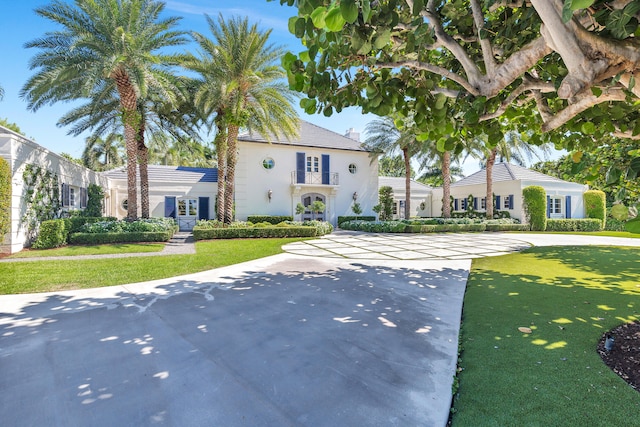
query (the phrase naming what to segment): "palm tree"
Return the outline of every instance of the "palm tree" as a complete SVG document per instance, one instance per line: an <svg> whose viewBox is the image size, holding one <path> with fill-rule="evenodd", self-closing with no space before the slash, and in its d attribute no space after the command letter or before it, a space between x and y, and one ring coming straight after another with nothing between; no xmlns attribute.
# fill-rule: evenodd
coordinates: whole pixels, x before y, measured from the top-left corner
<svg viewBox="0 0 640 427"><path fill-rule="evenodd" d="M197 119L196 112L187 99L187 95L189 88L189 80L181 78L172 78L172 86L180 91L176 97L176 102L172 105L165 102L157 91L149 91L146 98L138 101L138 111L140 115L140 122L136 140L137 144L137 161L140 173L140 190L141 214L143 218L149 218L148 177L147 171L148 157L148 151L145 140L168 135L179 141L183 141L187 138L200 138L195 130ZM122 133L124 124L121 119L118 95L114 84L101 87L99 92L92 93L89 101L65 114L58 122L58 126L71 126L69 134L77 136L86 131L92 132L90 139L104 138L117 133Z"/></svg>
<svg viewBox="0 0 640 427"><path fill-rule="evenodd" d="M493 192L492 185L493 181L492 172L498 155L501 162L508 162L512 160L519 164L524 166L526 158L530 160L535 156L539 158L539 153L533 146L523 141L519 134L512 132L508 132L502 140L497 143L494 147L490 147L486 144L482 144L477 155L484 157L486 173L486 215L489 219L493 218ZM544 144L538 147L543 156L546 157L550 151L550 144Z"/></svg>
<svg viewBox="0 0 640 427"><path fill-rule="evenodd" d="M423 173L417 179L417 181L435 187L443 185L444 179L442 171L442 165L436 161L433 165L427 166ZM459 165L455 164L450 166L451 183L455 182L455 178L460 177L464 177L463 170Z"/></svg>
<svg viewBox="0 0 640 427"><path fill-rule="evenodd" d="M0 86L0 100L2 100L4 96L4 90L2 86Z"/></svg>
<svg viewBox="0 0 640 427"><path fill-rule="evenodd" d="M169 67L179 64L179 56L157 53L161 49L182 44L186 41L182 32L173 30L179 18L160 18L166 4L153 0L75 0L73 5L60 0L53 0L51 4L35 9L36 14L61 26L62 30L49 32L43 37L27 43L25 47L41 49L31 60L30 68L38 70L21 89L21 96L27 100L29 108L35 111L44 105L85 98L94 99L96 94L110 92L108 86L115 85L119 103L118 108L123 124L127 158L128 196L128 219L136 219L138 214L136 179L139 136L142 120L138 104L152 89L162 93L167 102L172 103L177 92L173 86Z"/></svg>
<svg viewBox="0 0 640 427"><path fill-rule="evenodd" d="M194 99L205 117L213 117L208 124L216 129L216 145L219 175L218 200L218 218L229 224L232 219L235 173L237 158L237 137L240 129L244 128L263 135L266 139L283 137L290 138L298 133L298 117L292 105L295 96L284 81L286 74L279 64L279 59L284 53L284 49L267 43L271 31L261 32L255 24L250 26L247 19L233 18L226 22L220 14L217 21L206 17L213 40L198 33L192 33L201 50L199 58L193 57L185 62L185 66L200 75L200 84Z"/></svg>
<svg viewBox="0 0 640 427"><path fill-rule="evenodd" d="M393 155L395 152L400 151L404 162L405 178L405 192L406 196L404 217L408 219L411 214L410 199L411 201L411 166L410 161L418 146L415 135L408 131L402 132L398 129L392 117L384 117L386 118L373 120L366 125L365 130L367 137L364 144L371 151L372 156L378 156L381 154Z"/></svg>
<svg viewBox="0 0 640 427"><path fill-rule="evenodd" d="M86 139L86 145L82 155L82 159L84 166L97 171L105 171L124 164L124 158L121 151L124 147L122 134L117 133L112 133L104 138L98 137L90 137Z"/></svg>

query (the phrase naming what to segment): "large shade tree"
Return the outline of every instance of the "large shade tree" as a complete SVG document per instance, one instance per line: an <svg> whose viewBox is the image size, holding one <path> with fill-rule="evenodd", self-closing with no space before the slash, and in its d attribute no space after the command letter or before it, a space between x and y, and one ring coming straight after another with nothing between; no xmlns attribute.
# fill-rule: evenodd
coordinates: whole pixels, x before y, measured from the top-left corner
<svg viewBox="0 0 640 427"><path fill-rule="evenodd" d="M113 133L103 137L90 137L86 139L85 144L81 159L84 166L96 171L105 171L123 165L125 160L123 154L124 143L122 134L117 133Z"/></svg>
<svg viewBox="0 0 640 427"><path fill-rule="evenodd" d="M298 14L289 21L289 30L303 41L304 51L287 55L284 61L292 87L308 94L301 102L308 113L321 112L327 115L351 105L360 105L364 111L384 115L394 112L416 111L416 124L422 132L418 137L435 141L442 147L458 143L450 140L485 135L489 145L502 139L502 132L494 119L505 116L513 126L541 130L531 134L528 142L538 144L550 139L549 131L559 130L553 137L556 144L570 149L598 145L602 137L611 133L626 137L640 138L640 117L636 101L640 94L634 75L640 65L640 51L636 37L640 2L633 0L594 1L560 0L502 1L457 0L444 2L432 0L310 0L304 1L280 0L281 4L296 5ZM443 114L447 107L446 97L455 101L453 110Z"/></svg>
<svg viewBox="0 0 640 427"><path fill-rule="evenodd" d="M54 0L50 4L36 9L36 14L58 25L60 30L48 32L42 37L27 43L25 47L40 49L31 60L30 68L36 71L21 90L21 96L27 100L30 108L35 111L44 105L80 99L93 99L97 93L105 93L105 87L114 85L117 93L118 109L123 125L127 159L128 192L128 219L136 219L138 214L136 179L139 148L139 137L143 124L139 102L152 90L162 93L166 102L171 102L178 91L172 88L171 67L180 63L178 56L164 53L165 48L183 44L186 40L182 32L174 30L179 18L162 16L166 4L152 0L76 0L72 3Z"/></svg>
<svg viewBox="0 0 640 427"><path fill-rule="evenodd" d="M293 106L294 94L283 80L286 74L279 65L279 61L284 52L281 48L267 42L272 31L262 31L255 25L250 25L247 19L233 18L226 20L221 16L216 20L206 16L212 38L198 33L192 34L200 49L199 56L186 61L185 65L200 75L200 85L195 94L195 99L203 114L213 118L208 122L218 130L216 138L219 182L224 181L224 187L218 186L218 218L227 223L232 221L233 213L235 170L237 159L237 138L240 129L246 129L260 134L268 139L295 136L298 131L298 118Z"/></svg>

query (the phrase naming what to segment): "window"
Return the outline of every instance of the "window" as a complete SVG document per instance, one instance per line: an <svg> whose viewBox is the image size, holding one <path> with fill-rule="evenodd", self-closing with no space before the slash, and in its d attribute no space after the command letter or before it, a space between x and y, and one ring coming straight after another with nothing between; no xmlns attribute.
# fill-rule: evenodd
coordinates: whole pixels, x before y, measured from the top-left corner
<svg viewBox="0 0 640 427"><path fill-rule="evenodd" d="M178 216L197 216L197 199L179 199L178 202Z"/></svg>
<svg viewBox="0 0 640 427"><path fill-rule="evenodd" d="M275 166L275 161L271 158L269 157L264 159L262 164L264 168L264 169L269 170L274 168Z"/></svg>
<svg viewBox="0 0 640 427"><path fill-rule="evenodd" d="M123 210L127 211L128 209L128 199L126 199L122 201L121 206Z"/></svg>
<svg viewBox="0 0 640 427"><path fill-rule="evenodd" d="M348 169L351 174L355 174L357 171L357 165L353 163L351 163L350 165L349 163Z"/></svg>
<svg viewBox="0 0 640 427"><path fill-rule="evenodd" d="M306 171L309 172L319 172L319 158L316 156L307 156L306 161Z"/></svg>
<svg viewBox="0 0 640 427"><path fill-rule="evenodd" d="M550 211L551 215L561 215L562 213L562 198L560 197L552 197L550 200Z"/></svg>
<svg viewBox="0 0 640 427"><path fill-rule="evenodd" d="M503 199L503 209L509 209L510 205L510 198L507 196L506 195Z"/></svg>
<svg viewBox="0 0 640 427"><path fill-rule="evenodd" d="M481 209L486 210L486 198L482 198L481 201Z"/></svg>

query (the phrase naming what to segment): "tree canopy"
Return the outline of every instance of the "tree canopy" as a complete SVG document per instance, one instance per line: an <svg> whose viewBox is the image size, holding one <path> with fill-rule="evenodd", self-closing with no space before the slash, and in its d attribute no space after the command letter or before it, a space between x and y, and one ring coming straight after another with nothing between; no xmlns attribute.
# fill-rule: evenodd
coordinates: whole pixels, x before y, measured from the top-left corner
<svg viewBox="0 0 640 427"><path fill-rule="evenodd" d="M526 134L527 142L539 144L553 138L556 145L571 149L596 145L602 136L612 134L640 139L640 120L637 101L640 94L634 75L640 63L640 51L636 37L640 0L595 1L591 0L490 0L482 2L478 0L437 1L433 0L280 0L280 4L296 5L298 14L289 20L289 28L305 45L303 52L288 54L283 60L291 86L307 95L300 104L308 113L319 112L329 115L348 106L359 105L364 111L384 116L392 112L416 112L415 123L419 138L438 140L441 150L455 147L450 135L486 134L490 145L502 140L503 126L542 130ZM493 119L507 117L508 122Z"/></svg>

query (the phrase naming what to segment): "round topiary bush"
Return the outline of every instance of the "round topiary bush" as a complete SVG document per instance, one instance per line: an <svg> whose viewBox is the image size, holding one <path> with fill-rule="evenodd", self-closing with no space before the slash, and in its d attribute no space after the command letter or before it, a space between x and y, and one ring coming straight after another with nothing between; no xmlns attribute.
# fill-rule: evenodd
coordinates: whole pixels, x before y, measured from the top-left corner
<svg viewBox="0 0 640 427"><path fill-rule="evenodd" d="M4 158L0 157L0 243L2 243L4 239L4 235L10 231L10 227L11 217L10 213L11 205L11 171L9 163Z"/></svg>
<svg viewBox="0 0 640 427"><path fill-rule="evenodd" d="M523 201L526 217L532 231L545 231L546 227L547 219L546 215L547 207L546 193L543 187L539 186L531 186L523 188Z"/></svg>
<svg viewBox="0 0 640 427"><path fill-rule="evenodd" d="M602 229L604 229L606 222L606 198L605 193L599 190L589 190L584 193L585 213L587 218L593 218L598 219L602 221Z"/></svg>

